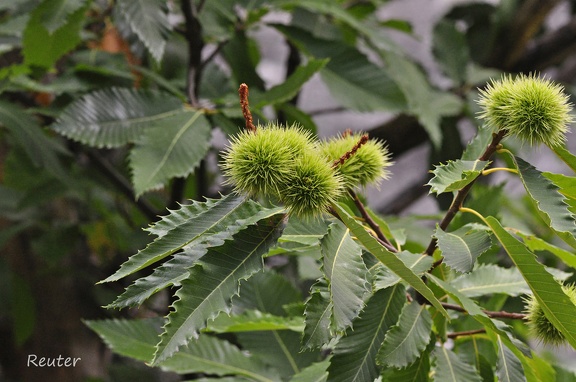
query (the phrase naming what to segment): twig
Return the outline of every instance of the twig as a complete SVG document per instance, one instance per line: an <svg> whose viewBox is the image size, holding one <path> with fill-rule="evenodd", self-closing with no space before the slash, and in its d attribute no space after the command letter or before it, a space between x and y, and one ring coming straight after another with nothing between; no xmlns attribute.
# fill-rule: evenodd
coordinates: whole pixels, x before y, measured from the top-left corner
<svg viewBox="0 0 576 382"><path fill-rule="evenodd" d="M457 332L449 333L447 334L447 338L456 339L454 338L465 336L470 336L478 334L486 333L486 329L475 329L477 330L472 330Z"/></svg>
<svg viewBox="0 0 576 382"><path fill-rule="evenodd" d="M246 129L252 132L256 132L256 128L253 123L253 119L252 115L250 111L248 98L249 92L248 86L244 83L242 83L238 90L242 111L245 121L246 125Z"/></svg>
<svg viewBox="0 0 576 382"><path fill-rule="evenodd" d="M522 313L515 313L503 311L494 311L482 310L488 317L493 318L521 319L525 319L526 315ZM454 310L460 312L467 313L467 311L462 307L458 305L449 303L440 303L446 309Z"/></svg>
<svg viewBox="0 0 576 382"><path fill-rule="evenodd" d="M348 191L365 222L370 226L375 233L380 242L391 252L397 252L397 250L385 236L382 231L380 227L372 218L368 213L365 207L362 202L359 198L357 194L350 188Z"/></svg>
<svg viewBox="0 0 576 382"><path fill-rule="evenodd" d="M445 230L458 212L473 185L478 178L477 177L464 187L458 191L451 205L439 225L440 229ZM483 161L487 161L498 149L501 141L507 133L507 130L502 129L496 134L494 134L491 142L485 150L478 160ZM429 245L424 253L431 256L436 248L437 244L437 240L434 238L430 241Z"/></svg>

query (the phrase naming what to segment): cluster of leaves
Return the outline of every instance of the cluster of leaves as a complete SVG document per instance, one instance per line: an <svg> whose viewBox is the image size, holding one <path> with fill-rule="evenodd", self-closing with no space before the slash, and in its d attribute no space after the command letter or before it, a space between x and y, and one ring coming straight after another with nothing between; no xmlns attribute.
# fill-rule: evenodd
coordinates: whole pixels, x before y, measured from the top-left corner
<svg viewBox="0 0 576 382"><path fill-rule="evenodd" d="M331 206L332 215L305 221L278 208L233 193L176 207L146 230L156 237L100 284L128 280L129 285L108 308L137 308L144 316L158 295L170 295L173 302L165 318L85 320L115 352L195 379L273 381L370 381L375 380L456 381L542 381L566 372L529 349L520 295L532 295L553 327L572 347L576 347L576 307L559 284L573 275L542 265L535 253L544 251L550 264L576 269L574 255L564 248L576 248L574 177L540 171L520 157L501 150L489 129L481 129L460 158L437 166L429 183L431 193L466 196L466 214L450 217L430 231L408 219L384 217L367 208L354 192ZM102 152L126 154L136 207L153 217L155 205L176 205L158 190L174 188L175 178L196 178L198 190L204 182L202 162L212 154L212 132L217 128L232 137L243 123L235 92L240 82L250 83L252 111L260 119L281 119L289 125L296 121L311 132L317 130L313 118L293 103L303 85L317 73L338 104L358 112L384 111L412 115L424 129L437 153L450 144L454 134L444 134L446 120L476 110L459 93L494 73L478 67L455 20L444 20L435 28L436 58L457 89L450 93L430 84L423 70L386 37L391 28L411 33L407 23L377 19L378 1L353 3L326 0L232 1L199 1L119 0L112 4L95 0L55 1L22 0L2 5L3 52L19 49L23 57L0 70L2 92L11 96L0 102L0 122L14 146L11 173L29 174L28 191L20 197L17 180L0 188L2 202L15 211L39 197L36 190L46 184L57 185L57 194L82 200L99 183L63 158L79 150L76 144L67 148L40 128L50 125L50 132L82 144L90 158L107 169L107 161L98 161ZM301 58L281 84L267 88L256 68L259 59L252 31L265 26L284 38ZM478 184L495 159L504 162L524 186L531 209L525 221L541 216L539 231L502 217L508 203L502 187ZM119 55L102 48L99 34L121 36L126 49ZM24 90L38 97L51 96L46 107L24 109L18 96ZM576 157L559 144L553 151L576 173ZM265 16L275 13L291 14L290 22L275 23ZM108 197L102 197L99 214L106 214ZM48 174L34 176L43 167ZM23 222L10 235L26 227Z"/></svg>

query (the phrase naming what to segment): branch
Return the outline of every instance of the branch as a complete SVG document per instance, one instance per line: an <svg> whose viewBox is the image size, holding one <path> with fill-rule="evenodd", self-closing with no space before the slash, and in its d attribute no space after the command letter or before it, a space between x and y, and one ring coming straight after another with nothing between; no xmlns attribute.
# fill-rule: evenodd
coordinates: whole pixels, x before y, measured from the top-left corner
<svg viewBox="0 0 576 382"><path fill-rule="evenodd" d="M372 218L368 213L365 207L362 202L359 198L357 194L350 188L348 191L360 213L363 218L376 234L379 241L385 248L394 253L398 251L385 236L382 231L380 227Z"/></svg>
<svg viewBox="0 0 576 382"><path fill-rule="evenodd" d="M184 33L188 46L187 88L187 92L188 102L195 107L199 107L198 94L198 90L200 79L202 66L201 55L204 45L202 31L202 27L198 19L198 8L193 4L192 0L182 0L181 4L181 8L185 21L185 29Z"/></svg>
<svg viewBox="0 0 576 382"><path fill-rule="evenodd" d="M526 319L526 314L520 313L515 313L503 311L494 311L482 310L488 317L493 318L519 319ZM449 303L440 303L444 308L465 313L468 313L465 309L458 305Z"/></svg>
<svg viewBox="0 0 576 382"><path fill-rule="evenodd" d="M470 190L479 176L467 185L458 191L450 207L439 225L442 230L446 230L446 229L457 213L460 209ZM481 161L485 161L489 160L499 147L501 141L508 131L503 129L498 132L499 133L493 135L492 141L485 150L478 160ZM436 248L437 244L437 241L434 237L424 253L431 256Z"/></svg>
<svg viewBox="0 0 576 382"><path fill-rule="evenodd" d="M469 336L479 334L486 333L486 330L484 329L475 329L477 330L473 330L458 332L448 333L447 336L447 338L454 339L458 337L465 336Z"/></svg>
<svg viewBox="0 0 576 382"><path fill-rule="evenodd" d="M119 191L135 204L138 209L146 216L148 220L153 221L158 218L158 213L154 207L142 198L135 200L134 197L134 192L130 182L123 177L112 165L93 150L87 149L85 152L98 169L103 173L105 177L111 181Z"/></svg>

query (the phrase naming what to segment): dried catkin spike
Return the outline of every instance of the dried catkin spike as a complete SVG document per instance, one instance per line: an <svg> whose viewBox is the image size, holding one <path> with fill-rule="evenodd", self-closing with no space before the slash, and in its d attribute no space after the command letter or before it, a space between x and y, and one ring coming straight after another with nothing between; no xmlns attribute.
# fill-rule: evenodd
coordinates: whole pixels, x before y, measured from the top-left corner
<svg viewBox="0 0 576 382"><path fill-rule="evenodd" d="M238 90L242 111L245 121L245 125L247 130L252 132L256 132L256 128L253 123L253 118L251 112L249 108L249 103L248 99L249 91L248 84L242 83Z"/></svg>

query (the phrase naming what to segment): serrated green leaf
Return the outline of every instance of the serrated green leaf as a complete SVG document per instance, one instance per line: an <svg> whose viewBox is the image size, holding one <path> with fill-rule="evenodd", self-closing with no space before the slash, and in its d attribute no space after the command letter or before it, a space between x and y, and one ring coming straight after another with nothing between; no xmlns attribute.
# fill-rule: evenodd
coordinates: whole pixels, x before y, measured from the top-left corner
<svg viewBox="0 0 576 382"><path fill-rule="evenodd" d="M272 373L260 362L226 341L203 334L198 340L194 340L173 357L158 366L164 370L182 374L191 373L207 373L221 376L228 375L242 376L254 381L269 382L277 380L277 376ZM111 320L105 320L83 321L86 325L97 333L113 352L145 362L151 361L160 331L162 319L122 320L115 319Z"/></svg>
<svg viewBox="0 0 576 382"><path fill-rule="evenodd" d="M378 242L376 238L370 235L361 224L356 221L348 212L337 204L334 204L333 207L341 219L356 237L361 244L389 269L409 284L423 296L437 309L445 316L448 317L448 314L434 295L433 293L419 277L398 258L397 254L390 252Z"/></svg>
<svg viewBox="0 0 576 382"><path fill-rule="evenodd" d="M557 145L557 146L552 147L552 149L556 155L570 167L570 169L576 173L576 156L569 151L566 147L561 145Z"/></svg>
<svg viewBox="0 0 576 382"><path fill-rule="evenodd" d="M456 160L454 161L449 161L445 164L437 165L432 172L435 176L426 184L431 187L430 192L438 194L446 192L458 191L476 179L489 163L488 161L481 161L477 160L471 161Z"/></svg>
<svg viewBox="0 0 576 382"><path fill-rule="evenodd" d="M505 268L492 264L483 264L478 267L468 274L462 275L452 281L451 285L461 293L468 297L475 297L497 293L501 293L513 296L518 296L522 294L530 293L530 289L517 268Z"/></svg>
<svg viewBox="0 0 576 382"><path fill-rule="evenodd" d="M476 135L468 144L462 155L461 160L464 161L474 161L478 159L484 152L492 139L493 134L491 129L482 126L480 126Z"/></svg>
<svg viewBox="0 0 576 382"><path fill-rule="evenodd" d="M559 192L568 198L572 199L576 199L576 177L567 176L563 174L552 173L548 172L542 172L541 174L551 181L557 186L559 187Z"/></svg>
<svg viewBox="0 0 576 382"><path fill-rule="evenodd" d="M146 129L130 153L130 166L132 170L132 180L137 198L146 191L162 188L172 177L184 177L193 172L210 148L211 126L201 111L197 111L193 114L182 114L163 121L166 125L161 129Z"/></svg>
<svg viewBox="0 0 576 382"><path fill-rule="evenodd" d="M403 368L415 362L420 356L430 341L432 325L432 318L425 305L421 305L415 302L405 305L399 318L398 323L391 328L387 333L384 341L377 355L377 362L382 365L386 365L390 367Z"/></svg>
<svg viewBox="0 0 576 382"><path fill-rule="evenodd" d="M462 336L456 339L456 344L458 353L464 361L474 366L479 373L484 382L494 382L494 373L493 366L496 364L497 360L496 350L492 338L485 334L479 333L479 334L467 336Z"/></svg>
<svg viewBox="0 0 576 382"><path fill-rule="evenodd" d="M77 46L81 41L80 33L85 19L85 7L81 7L69 15L64 24L51 33L46 28L43 24L43 18L45 13L50 10L51 5L51 1L45 1L32 11L26 27L23 33L22 42L24 63L29 66L36 66L47 69L51 68L62 56Z"/></svg>
<svg viewBox="0 0 576 382"><path fill-rule="evenodd" d="M278 381L279 376L255 357L249 355L242 350L228 342L208 335L202 335L196 340L192 340L186 347L169 359L159 365L164 370L182 374L201 373L219 376L224 376L233 375L237 378L242 377L251 381L266 382Z"/></svg>
<svg viewBox="0 0 576 382"><path fill-rule="evenodd" d="M257 310L248 310L239 315L233 315L221 314L216 318L208 323L206 330L217 333L232 333L252 331L265 331L288 330L298 332L302 332L304 328L304 323L302 317L285 317L277 316L267 313L263 313Z"/></svg>
<svg viewBox="0 0 576 382"><path fill-rule="evenodd" d="M313 246L314 245L319 245L319 240L326 234L328 227L328 221L319 219L311 220L306 220L300 219L295 216L290 216L285 230L279 242L293 242L301 244Z"/></svg>
<svg viewBox="0 0 576 382"><path fill-rule="evenodd" d="M407 251L403 251L398 254L398 256L402 262L416 274L420 275L429 270L435 260L430 256L422 254L415 254ZM375 266L371 267L371 271L374 275L373 287L375 290L387 288L401 281L400 277L391 271L379 262Z"/></svg>
<svg viewBox="0 0 576 382"><path fill-rule="evenodd" d="M328 358L323 361L314 363L304 369L299 373L294 375L290 380L290 382L324 382L327 380L328 374L327 370L326 370L330 363L330 358Z"/></svg>
<svg viewBox="0 0 576 382"><path fill-rule="evenodd" d="M259 93L251 94L251 105L256 108L261 108L267 105L274 105L280 103L286 102L293 98L297 95L301 88L312 76L323 68L329 61L329 59L317 60L312 59L308 61L306 65L298 67L282 84L274 86L263 93Z"/></svg>
<svg viewBox="0 0 576 382"><path fill-rule="evenodd" d="M451 93L434 90L430 85L425 75L419 67L412 61L391 52L385 52L383 57L387 65L387 70L398 85L402 90L408 102L408 112L416 116L419 121L426 131L431 141L436 148L439 148L442 141L442 132L440 124L442 117L456 115L462 108L463 104L461 100Z"/></svg>
<svg viewBox="0 0 576 382"><path fill-rule="evenodd" d="M405 98L397 85L384 70L371 62L358 50L340 42L320 39L301 29L284 25L273 25L293 43L306 53L318 59L330 58L329 62L320 73L323 80L330 90L332 96L340 103L354 110L361 111L370 111L383 110L396 111L403 110L406 105Z"/></svg>
<svg viewBox="0 0 576 382"><path fill-rule="evenodd" d="M328 233L321 239L321 247L323 258L323 270L328 283L328 288L333 306L333 312L332 316L335 327L338 331L346 329L364 306L364 296L368 291L367 270L362 257L362 250L350 237L350 230L340 222L336 222L329 226Z"/></svg>
<svg viewBox="0 0 576 382"><path fill-rule="evenodd" d="M435 360L435 366L434 381L441 382L483 382L474 367L461 360L455 353L443 346L435 348L432 353Z"/></svg>
<svg viewBox="0 0 576 382"><path fill-rule="evenodd" d="M302 339L302 347L305 349L314 349L322 346L326 344L333 338L332 321L332 316L333 304L330 298L330 292L323 276L311 288L311 293L309 298L306 302L305 315L305 327Z"/></svg>
<svg viewBox="0 0 576 382"><path fill-rule="evenodd" d="M379 49L392 50L398 50L396 46L388 36L382 33L377 23L370 23L368 19L355 17L354 13L346 9L336 2L327 2L323 0L309 0L305 2L297 1L284 1L286 5L292 4L298 7L304 8L312 12L326 15L348 26L361 35L367 38L370 43Z"/></svg>
<svg viewBox="0 0 576 382"><path fill-rule="evenodd" d="M265 363L279 372L281 378L277 380L286 380L299 373L314 362L319 360L320 351L302 351L300 347L300 334L292 331L281 331L257 332L247 332L237 333L238 340L243 349L256 356Z"/></svg>
<svg viewBox="0 0 576 382"><path fill-rule="evenodd" d="M66 152L64 148L59 146L55 140L49 138L34 119L22 109L14 104L3 101L0 101L0 126L4 126L19 145L24 150L34 166L50 173L61 180L66 179L67 175L57 155Z"/></svg>
<svg viewBox="0 0 576 382"><path fill-rule="evenodd" d="M84 6L87 0L46 0L45 3L47 3L45 7L43 7L43 11L40 18L42 20L42 24L50 34L51 34L66 23L68 16Z"/></svg>
<svg viewBox="0 0 576 382"><path fill-rule="evenodd" d="M518 157L510 155L520 176L520 178L529 196L541 214L542 218L559 237L574 248L576 248L576 223L573 214L569 211L568 206L563 195L559 192L559 188L547 178L542 175L542 173L529 163Z"/></svg>
<svg viewBox="0 0 576 382"><path fill-rule="evenodd" d="M465 83L466 79L468 61L470 60L468 43L465 34L457 28L456 21L446 19L442 19L435 25L433 33L433 51L438 63L445 73L458 85Z"/></svg>
<svg viewBox="0 0 576 382"><path fill-rule="evenodd" d="M229 194L216 202L207 202L210 208L197 215L192 216L185 222L179 221L164 235L159 237L151 243L144 249L129 258L115 273L104 280L100 283L107 282L116 281L148 266L172 254L195 241L199 240L206 234L214 234L234 211L242 205L247 202L245 197L233 194ZM168 217L162 220L167 221Z"/></svg>
<svg viewBox="0 0 576 382"><path fill-rule="evenodd" d="M521 232L516 232L517 235L522 238L525 245L532 251L547 251L551 253L563 261L564 263L573 268L576 268L576 255L573 253L549 243L542 239L538 237L533 235L529 235Z"/></svg>
<svg viewBox="0 0 576 382"><path fill-rule="evenodd" d="M562 290L561 286L556 282L551 274L546 271L543 265L538 262L535 255L517 239L505 230L496 219L487 216L486 221L504 248L523 276L532 291L534 296L539 303L546 316L550 321L565 337L568 342L574 347L576 347L576 307L570 299Z"/></svg>
<svg viewBox="0 0 576 382"><path fill-rule="evenodd" d="M51 128L66 137L90 146L112 148L135 142L141 137L145 130L154 128L163 129L172 118L183 118L190 117L196 114L195 110L186 109L180 100L170 94L152 91L117 88L110 88L89 93L67 106Z"/></svg>
<svg viewBox="0 0 576 382"><path fill-rule="evenodd" d="M401 369L387 369L385 374L383 374L383 382L395 382L399 381L406 382L426 382L430 381L429 375L431 367L430 360L430 355L428 352L424 352L422 356L417 361L405 368Z"/></svg>
<svg viewBox="0 0 576 382"><path fill-rule="evenodd" d="M479 227L470 225L466 225L452 232L445 232L437 226L434 235L437 240L438 246L441 251L444 258L444 263L451 268L459 272L464 273L470 272L476 263L476 259L491 248L492 242L490 234L486 231L485 227Z"/></svg>
<svg viewBox="0 0 576 382"><path fill-rule="evenodd" d="M451 284L439 279L432 274L428 274L428 279L444 290L449 296L460 304L471 317L484 326L488 335L499 335L501 340L515 355L522 363L524 370L529 382L535 382L539 381L536 376L532 360L529 352L526 356L521 349L517 346L518 341L510 337L509 333L503 328L503 323L489 318L478 306L475 302L454 288Z"/></svg>
<svg viewBox="0 0 576 382"><path fill-rule="evenodd" d="M171 28L167 15L163 8L165 4L162 0L118 0L117 5L133 31L144 44L156 61L160 62L164 53L167 36Z"/></svg>
<svg viewBox="0 0 576 382"><path fill-rule="evenodd" d="M284 223L284 215L277 215L249 227L233 236L232 240L226 241L222 246L210 248L207 254L189 270L191 276L181 282L182 286L176 293L177 299L173 306L174 310L168 316L168 321L165 326L152 363L156 365L172 356L179 348L187 343L197 332L205 327L208 319L213 318L219 313L230 309L230 299L238 293L240 280L248 278L263 267L262 257L276 242L282 231Z"/></svg>
<svg viewBox="0 0 576 382"><path fill-rule="evenodd" d="M127 287L125 291L114 300L114 302L106 306L106 308L123 308L133 306L139 306L146 300L156 293L172 285L179 286L181 281L189 276L188 269L208 251L203 245L188 251L174 254L172 259L155 268L152 274L138 279L132 284Z"/></svg>
<svg viewBox="0 0 576 382"><path fill-rule="evenodd" d="M376 356L379 349L389 328L396 323L406 299L404 287L399 283L389 288L379 290L367 301L366 306L358 319L354 321L353 329L348 329L345 336L339 341L334 349L330 365L328 369L329 375L328 382L357 382L372 381L378 377L379 372L376 365Z"/></svg>
<svg viewBox="0 0 576 382"><path fill-rule="evenodd" d="M273 271L266 270L263 272L258 272L247 280L243 280L240 285L240 291L239 295L233 298L233 305L234 311L255 310L279 316L286 316L285 306L297 303L301 303L302 299L300 291L296 289L290 281L283 276Z"/></svg>
<svg viewBox="0 0 576 382"><path fill-rule="evenodd" d="M496 374L500 382L520 382L527 381L520 361L512 351L503 344L499 335L497 335L498 361L496 367Z"/></svg>
<svg viewBox="0 0 576 382"><path fill-rule="evenodd" d="M95 331L111 350L118 354L146 362L151 361L160 332L162 321L161 317L151 319L129 320L122 319L96 320L87 320L83 321L91 330Z"/></svg>

